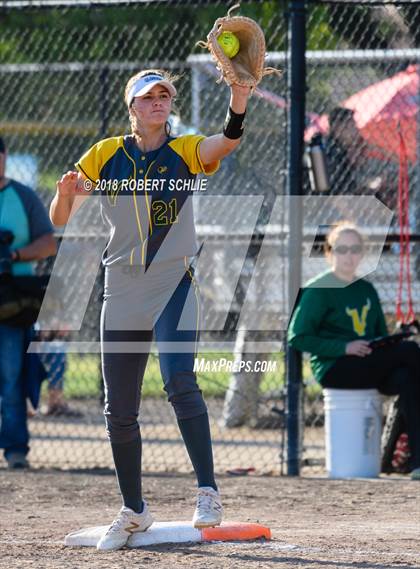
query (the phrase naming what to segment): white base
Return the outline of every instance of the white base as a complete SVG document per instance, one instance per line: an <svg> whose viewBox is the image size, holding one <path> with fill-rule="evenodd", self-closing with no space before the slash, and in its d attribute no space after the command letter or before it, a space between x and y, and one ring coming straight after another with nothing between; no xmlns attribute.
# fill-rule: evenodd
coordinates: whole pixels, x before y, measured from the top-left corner
<svg viewBox="0 0 420 569"><path fill-rule="evenodd" d="M201 531L193 527L191 522L184 522L176 521L174 522L154 522L150 528L146 531L133 534L129 539L128 546L133 548L158 544L167 543L198 542L202 541L202 536ZM64 545L71 546L88 546L95 547L102 536L108 530L109 526L98 526L86 528L69 533L65 538Z"/></svg>

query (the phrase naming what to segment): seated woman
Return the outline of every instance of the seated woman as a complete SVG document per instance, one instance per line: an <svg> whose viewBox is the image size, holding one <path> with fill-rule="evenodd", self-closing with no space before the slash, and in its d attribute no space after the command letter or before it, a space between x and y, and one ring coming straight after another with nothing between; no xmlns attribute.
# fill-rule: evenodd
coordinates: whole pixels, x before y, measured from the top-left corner
<svg viewBox="0 0 420 569"><path fill-rule="evenodd" d="M386 395L400 395L402 411L406 425L411 452L411 479L420 480L420 348L415 341L406 341L372 349L369 345L370 340L378 336L387 335L387 328L378 295L373 285L365 279L357 278L356 272L364 252L363 238L356 226L348 222L339 222L329 234L326 241L326 256L332 268L315 277L307 283L295 310L289 326L288 335L289 344L297 350L311 353L311 366L315 377L324 388L361 389L376 389Z"/></svg>

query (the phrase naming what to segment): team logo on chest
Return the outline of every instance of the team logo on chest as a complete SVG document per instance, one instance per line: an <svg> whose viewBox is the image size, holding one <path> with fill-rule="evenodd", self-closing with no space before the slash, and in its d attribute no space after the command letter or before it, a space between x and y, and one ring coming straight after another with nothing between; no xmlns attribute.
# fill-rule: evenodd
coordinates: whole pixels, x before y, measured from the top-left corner
<svg viewBox="0 0 420 569"><path fill-rule="evenodd" d="M346 313L352 320L353 328L356 333L360 336L364 336L366 331L367 317L369 311L371 307L371 302L368 297L366 304L362 308L360 316L357 308L352 308L346 307Z"/></svg>

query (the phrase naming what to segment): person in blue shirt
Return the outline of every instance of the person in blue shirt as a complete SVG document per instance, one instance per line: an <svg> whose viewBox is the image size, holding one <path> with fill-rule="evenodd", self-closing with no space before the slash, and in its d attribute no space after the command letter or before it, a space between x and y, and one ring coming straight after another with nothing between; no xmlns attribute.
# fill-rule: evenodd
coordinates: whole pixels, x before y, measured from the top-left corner
<svg viewBox="0 0 420 569"><path fill-rule="evenodd" d="M53 228L41 200L34 191L16 181L5 177L6 157L6 149L4 141L0 137L0 229L10 231L14 236L11 244L12 276L35 275L35 261L57 254L57 247ZM26 401L23 386L23 375L28 329L4 324L0 323L0 448L4 448L4 456L10 468L27 468L29 464L26 457L29 451L29 434L27 424L27 416Z"/></svg>

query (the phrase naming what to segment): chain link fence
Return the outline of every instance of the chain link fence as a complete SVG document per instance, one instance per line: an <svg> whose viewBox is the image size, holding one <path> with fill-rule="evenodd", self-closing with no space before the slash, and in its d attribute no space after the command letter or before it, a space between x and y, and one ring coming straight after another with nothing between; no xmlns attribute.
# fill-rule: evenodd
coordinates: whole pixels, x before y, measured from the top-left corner
<svg viewBox="0 0 420 569"><path fill-rule="evenodd" d="M164 2L91 3L75 2L52 7L46 2L0 2L0 131L9 149L8 175L34 188L49 208L57 179L98 139L130 132L123 94L128 78L142 68L164 68L182 76L171 126L175 134L200 132L208 136L221 131L230 94L224 83L216 84L218 74L211 59L194 44L205 38L215 19L226 14L227 6L222 2ZM287 321L287 214L271 215L286 192L287 166L287 120L288 6L281 2L242 2L240 13L258 21L266 33L267 63L284 71L281 77L268 76L250 101L244 139L239 149L223 162L221 170L208 181L206 199L214 198L212 209L196 203L197 233L211 245L207 266L198 271L204 305L208 307L208 329L202 332L203 346L213 346L213 351L203 354L209 362L239 357L254 366L257 361L275 362L271 370L234 374L225 369L198 374L212 420L216 471L253 467L260 473L283 473L285 454L284 328ZM409 150L414 291L418 299L417 221L419 176L416 162L418 106L419 17L416 5L318 2L308 2L307 33L307 166L314 145L324 146L328 168L328 189L318 187L309 166L306 171L304 193L308 196L375 196L395 213L397 205L399 158L391 125L402 125ZM78 311L75 284L90 291L80 329L57 333L40 332L40 340L54 340L55 352L41 355L48 374L40 410L30 419L32 465L66 468L108 468L113 465L102 416L102 384L99 354L67 351L68 342L98 343L104 274L88 254L98 249L100 226L92 216L74 232L57 232L61 253L66 259L62 302ZM152 354L147 368L140 414L144 444L144 469L151 471L187 471L191 468L162 386L156 353ZM304 468L321 469L324 459L323 408L320 389L305 362L304 432L302 455ZM392 327L398 274L399 246L390 236L371 279L377 287ZM46 413L49 392L62 384L70 413L55 416ZM373 242L385 233L368 206L362 216ZM394 97L399 86L403 90L396 108L401 114L397 120L382 112L383 102ZM318 242L306 234L303 258L317 257L322 268ZM241 313L246 298L248 313L260 316L259 326L240 327ZM378 115L366 116L366 89L378 86L368 95ZM315 199L306 215L323 219L322 208ZM313 276L314 264L304 262L303 281ZM37 266L40 273L52 270L54 258ZM253 286L253 277L260 272L261 288ZM390 232L397 237L399 229L394 219ZM224 210L234 211L227 226ZM326 226L332 214L325 212Z"/></svg>
<svg viewBox="0 0 420 569"><path fill-rule="evenodd" d="M375 271L368 277L377 288L386 314L390 331L395 328L395 306L399 275L399 244L398 203L400 150L398 135L402 132L409 156L411 253L414 301L419 299L419 274L418 237L419 185L418 148L419 61L418 2L409 4L356 2L321 2L309 9L307 27L307 126L305 137L310 152L311 145L322 144L325 152L329 181L326 193L308 174L306 191L313 195L353 195L374 196L394 213L385 247ZM304 405L305 428L303 439L303 473L324 465L323 416L323 403L319 387L310 376L306 375ZM374 212L367 209L363 213L363 227L368 228L369 242L373 243L383 231Z"/></svg>

